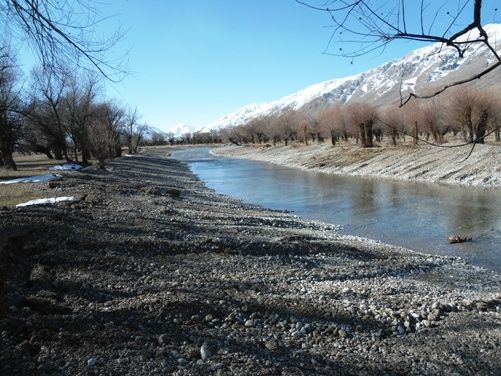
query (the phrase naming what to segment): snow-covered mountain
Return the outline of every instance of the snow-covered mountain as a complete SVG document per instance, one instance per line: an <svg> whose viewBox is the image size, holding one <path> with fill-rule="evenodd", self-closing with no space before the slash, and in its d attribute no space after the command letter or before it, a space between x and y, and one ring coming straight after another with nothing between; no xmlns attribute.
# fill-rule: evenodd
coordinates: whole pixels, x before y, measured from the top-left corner
<svg viewBox="0 0 501 376"><path fill-rule="evenodd" d="M193 132L192 131L188 126L183 124L178 124L180 125L177 125L168 129L167 132L167 133L175 138L181 137L187 134L191 134Z"/></svg>
<svg viewBox="0 0 501 376"><path fill-rule="evenodd" d="M180 124L172 127L165 131L160 129L153 126L147 125L143 135L146 140L152 140L155 135L159 135L166 139L173 138L179 138L187 134L191 134L192 130L186 125Z"/></svg>
<svg viewBox="0 0 501 376"><path fill-rule="evenodd" d="M388 62L376 68L353 76L322 82L272 102L247 105L205 126L199 132L205 132L238 125L245 123L254 118L265 115L276 114L287 108L312 112L322 109L334 102L367 102L376 105L388 104L399 100L401 93L404 97L411 92L420 93L442 86L450 82L469 77L493 64L495 59L491 51L483 44L479 43L471 44L463 58L459 57L457 51L440 43L436 43L425 47L414 50L402 58ZM495 86L501 89L501 68L499 68L471 84L483 88ZM489 36L489 40L496 50L501 54L501 24L491 24L484 27ZM472 31L470 35L463 36L463 38L474 39L476 31Z"/></svg>
<svg viewBox="0 0 501 376"><path fill-rule="evenodd" d="M152 138L156 135L160 135L163 137L167 137L167 133L160 129L153 126L147 125L146 126L144 130L144 138L147 140L152 140Z"/></svg>

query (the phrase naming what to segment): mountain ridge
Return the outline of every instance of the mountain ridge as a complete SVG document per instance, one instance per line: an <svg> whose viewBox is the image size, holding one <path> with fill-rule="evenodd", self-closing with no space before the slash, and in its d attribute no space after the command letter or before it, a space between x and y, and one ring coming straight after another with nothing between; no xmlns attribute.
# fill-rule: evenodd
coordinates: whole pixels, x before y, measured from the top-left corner
<svg viewBox="0 0 501 376"><path fill-rule="evenodd" d="M410 52L401 58L389 61L379 66L355 75L320 82L271 102L253 103L242 107L201 128L198 132L206 132L239 125L261 116L277 114L287 108L312 113L319 111L335 102L346 103L360 101L373 104L377 106L396 102L414 92L420 93L435 87L441 87L451 82L472 76L495 62L495 58L485 45L480 43L472 43L467 50L464 57L459 57L457 51L440 43L435 43L417 49ZM483 26L489 36L489 41L497 51L501 53L501 24L491 24ZM495 85L501 89L501 69L497 69L471 85L485 88ZM467 38L472 38L473 31L462 37Z"/></svg>

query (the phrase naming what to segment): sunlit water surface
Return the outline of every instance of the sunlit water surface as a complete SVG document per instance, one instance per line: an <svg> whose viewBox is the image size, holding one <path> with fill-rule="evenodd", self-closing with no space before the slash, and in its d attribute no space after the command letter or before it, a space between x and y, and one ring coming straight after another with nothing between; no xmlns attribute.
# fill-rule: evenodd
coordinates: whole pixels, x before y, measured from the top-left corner
<svg viewBox="0 0 501 376"><path fill-rule="evenodd" d="M344 233L376 239L386 243L403 246L424 253L461 256L473 264L501 272L501 191L452 187L448 186L353 177L344 177L278 166L263 162L242 160L211 156L207 147L175 151L172 157L188 162L193 172L209 187L221 193L269 208L289 210L302 217L342 225ZM459 244L448 244L448 235L457 233L470 234L475 238L472 242Z"/></svg>

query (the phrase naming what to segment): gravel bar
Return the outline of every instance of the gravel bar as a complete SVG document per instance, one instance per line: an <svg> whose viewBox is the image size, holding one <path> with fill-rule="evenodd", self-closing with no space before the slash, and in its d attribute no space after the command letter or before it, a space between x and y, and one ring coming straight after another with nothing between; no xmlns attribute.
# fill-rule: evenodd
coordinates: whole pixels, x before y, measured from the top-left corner
<svg viewBox="0 0 501 376"><path fill-rule="evenodd" d="M106 172L91 168L80 172L68 172L57 182L39 183L37 189L53 196L74 196L74 201L0 210L0 375L374 375L446 375L501 375L501 279L497 273L466 264L459 258L430 256L360 238L340 235L337 226L301 219L291 213L264 209L213 192L193 175L186 164L167 157L167 152L151 151L146 154L115 160Z"/></svg>

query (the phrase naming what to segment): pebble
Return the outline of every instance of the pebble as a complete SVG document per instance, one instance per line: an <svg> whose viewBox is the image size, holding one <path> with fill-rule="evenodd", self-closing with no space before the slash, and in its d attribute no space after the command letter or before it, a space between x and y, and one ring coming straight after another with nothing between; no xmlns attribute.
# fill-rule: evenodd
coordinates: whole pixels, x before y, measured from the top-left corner
<svg viewBox="0 0 501 376"><path fill-rule="evenodd" d="M247 327L251 327L255 325L255 323L253 319L249 319L245 321L244 326Z"/></svg>
<svg viewBox="0 0 501 376"><path fill-rule="evenodd" d="M204 342L201 347L200 350L201 361L206 361L207 359L213 355L213 351L212 347L208 342Z"/></svg>
<svg viewBox="0 0 501 376"><path fill-rule="evenodd" d="M158 344L161 346L165 345L167 342L168 338L167 334L161 334L158 338Z"/></svg>
<svg viewBox="0 0 501 376"><path fill-rule="evenodd" d="M90 367L92 367L96 365L97 359L93 357L94 358L89 358L87 361L87 365Z"/></svg>

